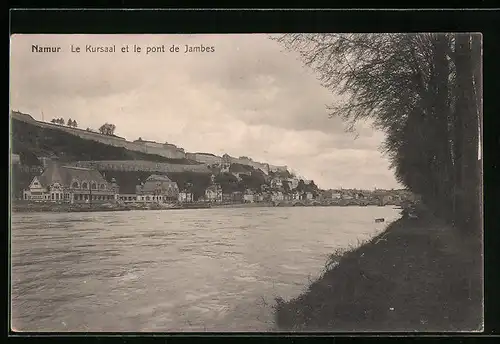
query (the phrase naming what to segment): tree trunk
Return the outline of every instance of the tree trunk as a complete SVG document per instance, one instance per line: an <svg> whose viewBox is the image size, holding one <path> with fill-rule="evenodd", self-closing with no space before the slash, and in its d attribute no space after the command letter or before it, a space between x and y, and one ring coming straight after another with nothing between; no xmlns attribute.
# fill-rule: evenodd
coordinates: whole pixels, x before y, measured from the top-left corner
<svg viewBox="0 0 500 344"><path fill-rule="evenodd" d="M431 130L434 131L433 140L437 163L435 172L437 175L437 194L441 216L449 221L452 214L452 187L453 171L449 139L450 135L448 125L448 120L450 111L448 99L449 93L449 63L447 59L447 52L449 48L449 41L446 36L439 34L435 39L433 55L434 76L433 80L434 84L433 121Z"/></svg>
<svg viewBox="0 0 500 344"><path fill-rule="evenodd" d="M459 194L460 212L463 216L460 220L463 229L468 232L474 232L478 229L479 221L479 207L478 186L479 182L478 159L478 137L479 125L476 99L474 90L473 67L471 57L472 56L470 35L466 34L457 34L455 44L457 81L456 94L457 99L456 112L461 122L462 133L462 137L456 137L457 141L461 141L462 147L461 164L459 165L461 177L458 181L459 186L462 192Z"/></svg>
<svg viewBox="0 0 500 344"><path fill-rule="evenodd" d="M478 162L478 171L479 175L478 180L478 191L480 215L480 220L483 213L483 168L482 164L483 138L483 112L482 73L482 38L481 34L474 34L472 37L471 47L472 53L472 63L474 71L474 80L476 105L478 114L479 132L480 152L479 150L480 159Z"/></svg>

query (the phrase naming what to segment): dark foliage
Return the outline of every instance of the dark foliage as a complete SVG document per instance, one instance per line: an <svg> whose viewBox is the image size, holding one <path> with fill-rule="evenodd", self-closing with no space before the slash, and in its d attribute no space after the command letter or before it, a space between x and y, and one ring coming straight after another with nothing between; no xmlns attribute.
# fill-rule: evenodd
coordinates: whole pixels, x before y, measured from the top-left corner
<svg viewBox="0 0 500 344"><path fill-rule="evenodd" d="M480 65L481 35L459 34L430 34L286 34L275 39L289 49L298 51L305 64L315 70L323 85L339 96L340 101L329 108L332 116L339 116L348 123L347 129L354 131L359 120L371 120L375 127L386 132L385 151L391 160L397 179L414 193L419 194L434 214L467 231L478 232L480 228L480 209L479 204L481 185L478 151L479 133L482 133L481 84Z"/></svg>

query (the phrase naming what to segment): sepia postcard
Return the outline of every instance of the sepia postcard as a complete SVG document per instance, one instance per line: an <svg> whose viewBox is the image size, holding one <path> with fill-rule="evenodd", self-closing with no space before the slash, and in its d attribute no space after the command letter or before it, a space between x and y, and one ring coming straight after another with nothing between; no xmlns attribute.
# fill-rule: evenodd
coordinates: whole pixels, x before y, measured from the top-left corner
<svg viewBox="0 0 500 344"><path fill-rule="evenodd" d="M402 332L483 332L482 123L482 35L474 33L327 34L59 35L12 34L10 45L10 322L12 332L116 332Z"/></svg>

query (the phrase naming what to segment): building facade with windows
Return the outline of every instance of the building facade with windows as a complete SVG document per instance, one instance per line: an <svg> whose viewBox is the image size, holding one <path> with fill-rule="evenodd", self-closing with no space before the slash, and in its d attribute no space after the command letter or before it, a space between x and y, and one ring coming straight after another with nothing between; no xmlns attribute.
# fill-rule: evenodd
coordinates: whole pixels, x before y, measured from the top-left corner
<svg viewBox="0 0 500 344"><path fill-rule="evenodd" d="M165 175L158 175L154 174L149 176L143 184L136 187L136 196L129 196L127 200L139 203L168 203L177 202L179 195L179 189L177 183L172 181Z"/></svg>
<svg viewBox="0 0 500 344"><path fill-rule="evenodd" d="M205 200L209 202L222 202L223 198L222 196L223 194L221 186L218 184L214 184L210 186L205 190Z"/></svg>
<svg viewBox="0 0 500 344"><path fill-rule="evenodd" d="M105 203L117 201L119 189L115 181L108 183L101 174L97 170L68 166L64 166L54 163L46 168L40 176L35 176L28 187L23 193L23 199L28 201L47 202L74 203Z"/></svg>

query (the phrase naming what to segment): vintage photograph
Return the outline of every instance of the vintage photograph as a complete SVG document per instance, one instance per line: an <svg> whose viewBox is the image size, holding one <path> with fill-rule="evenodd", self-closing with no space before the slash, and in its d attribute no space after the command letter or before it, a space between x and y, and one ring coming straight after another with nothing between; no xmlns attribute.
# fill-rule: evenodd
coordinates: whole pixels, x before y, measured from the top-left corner
<svg viewBox="0 0 500 344"><path fill-rule="evenodd" d="M482 171L482 35L478 33L329 33L315 34L77 35L11 35L10 47L10 329L15 332L253 332L482 332L484 327Z"/></svg>

